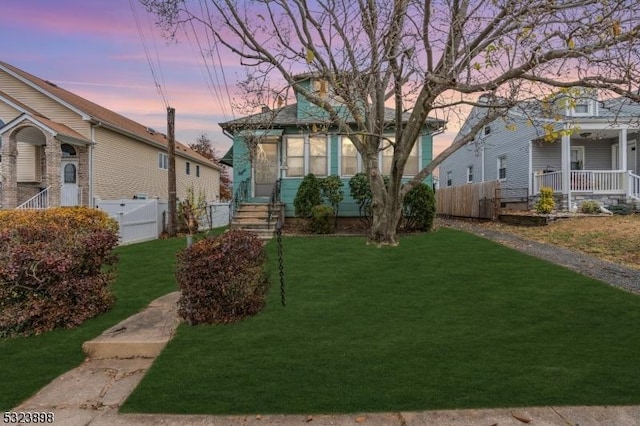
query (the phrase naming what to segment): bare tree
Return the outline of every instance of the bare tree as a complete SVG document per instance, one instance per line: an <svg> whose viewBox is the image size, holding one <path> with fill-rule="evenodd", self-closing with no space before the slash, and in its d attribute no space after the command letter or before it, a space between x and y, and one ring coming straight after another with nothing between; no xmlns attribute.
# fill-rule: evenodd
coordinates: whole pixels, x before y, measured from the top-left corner
<svg viewBox="0 0 640 426"><path fill-rule="evenodd" d="M196 142L189 144L189 147L204 157L212 161L221 166L219 192L219 196L221 200L229 200L233 197L232 192L232 183L228 173L227 167L219 162L220 159L217 154L215 149L211 144L209 137L204 133L197 138Z"/></svg>
<svg viewBox="0 0 640 426"><path fill-rule="evenodd" d="M325 0L317 2L301 0L141 0L171 35L182 24L199 24L212 34L217 44L235 54L243 64L261 72L265 79L277 76L327 113L340 132L349 135L361 156L371 183L373 219L368 240L378 244L397 244L396 229L400 219L403 196L431 173L443 159L471 140L477 131L520 101L541 98L556 89L579 86L596 88L609 95L626 96L638 101L640 6L636 0L365 0ZM430 114L442 118L451 118L462 106L475 104L481 96L487 113L464 137L459 138L407 183L401 181L406 162ZM327 102L325 97L299 86L296 75L302 72L311 72L326 80L337 102ZM386 185L379 171L379 152L383 147L382 134L395 130L391 173ZM385 106L396 108L395 121L385 120Z"/></svg>

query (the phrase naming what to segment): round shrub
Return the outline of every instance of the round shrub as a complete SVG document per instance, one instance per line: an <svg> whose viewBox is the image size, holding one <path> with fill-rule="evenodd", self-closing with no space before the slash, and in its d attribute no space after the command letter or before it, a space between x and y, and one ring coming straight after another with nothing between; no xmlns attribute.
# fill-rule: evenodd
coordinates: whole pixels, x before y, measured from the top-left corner
<svg viewBox="0 0 640 426"><path fill-rule="evenodd" d="M203 323L213 324L220 323L231 323L255 314L264 308L269 287L269 280L264 268L266 257L262 242L254 233L238 230L232 230L221 235L208 237L195 243L178 253L176 273L176 278L182 293L178 303L180 315L189 323L193 325Z"/></svg>
<svg viewBox="0 0 640 426"><path fill-rule="evenodd" d="M102 211L86 208L58 208L42 211L0 211L0 337L37 334L57 328L71 328L111 308L115 300L109 289L114 279L113 266L117 260L112 251L118 242L117 224Z"/></svg>
<svg viewBox="0 0 640 426"><path fill-rule="evenodd" d="M588 214L592 214L599 213L600 211L600 205L598 202L594 201L584 201L580 206L580 211L583 213Z"/></svg>
<svg viewBox="0 0 640 426"><path fill-rule="evenodd" d="M313 207L322 203L321 188L319 180L312 174L307 174L301 182L294 199L295 215L299 217L303 217L307 218L311 216L311 211Z"/></svg>
<svg viewBox="0 0 640 426"><path fill-rule="evenodd" d="M309 222L310 231L316 234L330 234L335 232L335 228L334 211L332 207L325 205L317 205L312 208L310 224Z"/></svg>
<svg viewBox="0 0 640 426"><path fill-rule="evenodd" d="M403 202L403 213L405 221L405 230L418 230L423 232L427 232L432 230L436 212L436 208L434 191L429 185L422 183L414 188L405 195Z"/></svg>

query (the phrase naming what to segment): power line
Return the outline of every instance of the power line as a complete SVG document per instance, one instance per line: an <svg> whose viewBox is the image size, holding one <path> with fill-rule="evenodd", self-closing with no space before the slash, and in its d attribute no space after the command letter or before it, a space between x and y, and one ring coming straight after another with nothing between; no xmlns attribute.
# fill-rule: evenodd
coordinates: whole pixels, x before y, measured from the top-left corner
<svg viewBox="0 0 640 426"><path fill-rule="evenodd" d="M147 42L136 10L133 3L133 0L129 0L130 6L143 47L144 52L149 66L156 89L160 95L165 108L169 108L169 103L168 101L162 85L159 83L158 78L153 61L152 61ZM161 70L159 58L159 54L156 46L156 57L159 69Z"/></svg>

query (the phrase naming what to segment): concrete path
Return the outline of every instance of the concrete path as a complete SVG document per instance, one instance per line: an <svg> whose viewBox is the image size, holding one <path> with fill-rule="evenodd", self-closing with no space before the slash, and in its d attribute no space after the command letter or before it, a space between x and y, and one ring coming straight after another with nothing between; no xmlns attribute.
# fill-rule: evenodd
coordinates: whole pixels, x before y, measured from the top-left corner
<svg viewBox="0 0 640 426"><path fill-rule="evenodd" d="M107 330L99 337L82 346L89 357L80 366L62 375L13 410L17 412L52 412L56 418L54 424L67 426L192 425L310 425L322 426L335 425L401 426L425 425L462 426L556 425L561 426L640 426L640 406L620 407L549 407L467 410L450 410L403 413L359 413L340 415L270 415L222 416L119 414L118 409L138 384L154 360L174 334L179 321L176 304L179 294L175 292L158 299L151 303L148 308Z"/></svg>

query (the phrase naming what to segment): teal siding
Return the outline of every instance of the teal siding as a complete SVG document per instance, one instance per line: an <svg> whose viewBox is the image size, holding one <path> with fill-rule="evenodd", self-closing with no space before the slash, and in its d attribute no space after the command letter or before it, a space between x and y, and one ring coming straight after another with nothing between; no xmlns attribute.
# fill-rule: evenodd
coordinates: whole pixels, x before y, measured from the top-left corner
<svg viewBox="0 0 640 426"><path fill-rule="evenodd" d="M283 178L281 186L281 200L285 205L285 217L294 217L295 215L294 200L299 186L302 180L301 178ZM339 216L350 217L357 217L359 213L357 203L350 197L348 184L349 178L343 178L342 180L344 184L343 188L344 194L344 199L339 207Z"/></svg>
<svg viewBox="0 0 640 426"><path fill-rule="evenodd" d="M248 178L251 179L251 170L249 158L249 152L243 137L235 136L233 143L233 172L234 192L242 181Z"/></svg>

